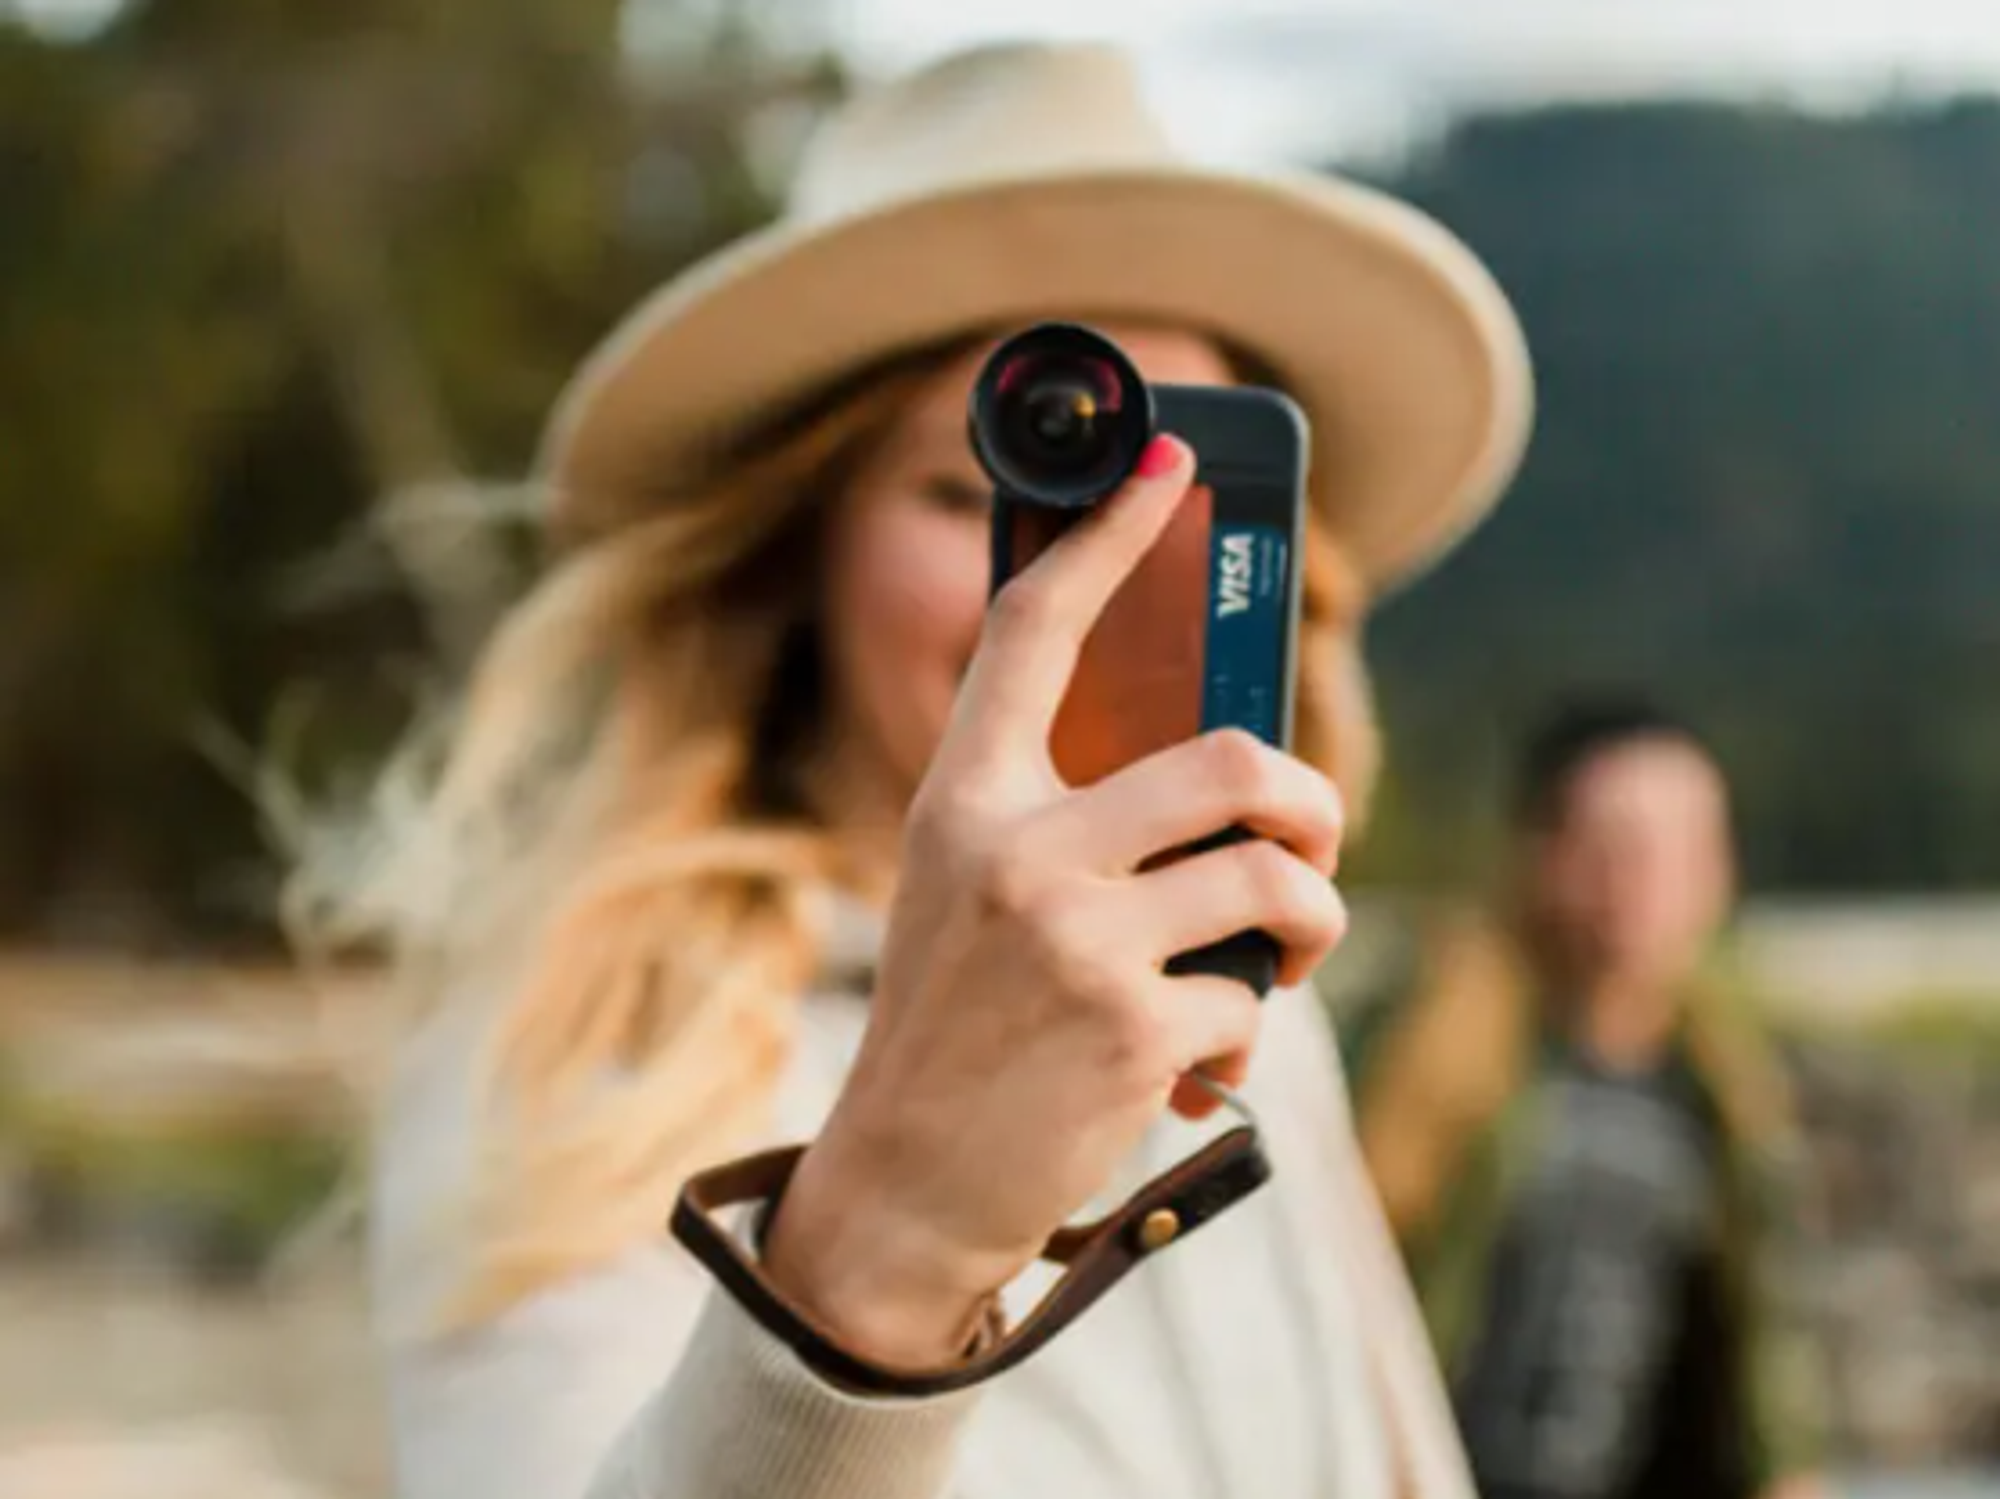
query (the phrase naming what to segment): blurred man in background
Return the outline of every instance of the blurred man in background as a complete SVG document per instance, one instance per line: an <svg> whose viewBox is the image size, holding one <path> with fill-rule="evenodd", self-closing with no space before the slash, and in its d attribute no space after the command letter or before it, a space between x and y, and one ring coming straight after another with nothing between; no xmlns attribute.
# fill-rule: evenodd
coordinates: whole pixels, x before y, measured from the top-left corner
<svg viewBox="0 0 2000 1499"><path fill-rule="evenodd" d="M1809 1402L1800 1398L1810 1362L1785 1346L1757 1286L1766 1236L1789 1218L1775 1168L1787 1130L1783 1079L1702 972L1734 897L1735 863L1727 790L1715 760L1688 726L1643 701L1587 701L1564 706L1530 739L1518 777L1513 861L1493 913L1431 933L1417 974L1357 1061L1357 1110L1364 1147L1420 1288L1485 1499L1626 1499L1812 1492Z"/></svg>

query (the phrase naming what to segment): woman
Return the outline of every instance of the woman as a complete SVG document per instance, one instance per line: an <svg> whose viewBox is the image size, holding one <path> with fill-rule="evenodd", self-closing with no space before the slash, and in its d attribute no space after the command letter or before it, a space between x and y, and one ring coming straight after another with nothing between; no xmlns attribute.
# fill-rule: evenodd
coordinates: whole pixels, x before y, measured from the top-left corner
<svg viewBox="0 0 2000 1499"><path fill-rule="evenodd" d="M1331 885L1343 820L1365 804L1374 740L1356 642L1364 595L1407 573L1475 519L1512 471L1526 428L1526 363L1507 307L1472 258L1432 224L1357 188L1199 173L1175 160L1115 53L1018 46L967 55L856 101L818 137L783 221L674 282L605 346L559 412L546 455L559 563L491 647L438 783L386 849L349 914L383 920L435 1005L407 1051L380 1142L377 1241L402 1491L413 1499L719 1496L1465 1495L1463 1466L1409 1296L1356 1162L1330 1043L1298 991L1258 1004L1222 981L1163 977L1166 956L1252 925L1275 932L1296 985L1337 940L1342 918ZM1231 734L1203 738L1079 792L1048 767L1047 730L1082 632L1187 489L1193 456L1163 437L1132 482L986 610L986 498L963 437L966 390L995 335L1055 313L1098 321L1155 381L1223 382L1252 367L1283 381L1318 423L1296 760ZM1007 1346L1047 1273L1030 1268L1053 1230L1182 1161L1204 1138L1205 1080L1239 1084L1264 1116L1275 1182L1136 1271L1007 1375L953 1380ZM737 1231L743 1273L724 1292L666 1236L667 1213L689 1175L761 1143L813 1142ZM1235 823L1265 836L1166 870L1136 873L1150 854ZM866 1391L830 1368L874 1370Z"/></svg>

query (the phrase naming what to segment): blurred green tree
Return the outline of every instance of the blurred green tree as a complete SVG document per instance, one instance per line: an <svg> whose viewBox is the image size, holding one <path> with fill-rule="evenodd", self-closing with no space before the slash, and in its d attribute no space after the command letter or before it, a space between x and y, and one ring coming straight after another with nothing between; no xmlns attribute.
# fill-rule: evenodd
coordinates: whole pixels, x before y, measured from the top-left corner
<svg viewBox="0 0 2000 1499"><path fill-rule="evenodd" d="M843 76L798 5L606 0L396 0L315 12L275 0L136 0L90 38L57 42L0 16L0 557L0 934L139 942L267 934L262 858L252 808L201 753L197 725L257 742L290 688L307 683L326 701L333 746L363 741L406 707L407 662L467 657L514 578L514 562L488 526L447 522L506 502L483 478L523 472L542 411L578 354L643 288L770 211L760 157L774 131L837 96ZM672 54L641 69L626 42L635 10L672 38Z"/></svg>

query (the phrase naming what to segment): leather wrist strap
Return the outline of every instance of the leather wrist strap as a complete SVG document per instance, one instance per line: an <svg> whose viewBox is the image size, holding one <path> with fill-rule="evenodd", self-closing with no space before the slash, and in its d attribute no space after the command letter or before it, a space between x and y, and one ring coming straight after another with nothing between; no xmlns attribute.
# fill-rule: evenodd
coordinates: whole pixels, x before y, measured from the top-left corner
<svg viewBox="0 0 2000 1499"><path fill-rule="evenodd" d="M672 1216L672 1233L752 1316L822 1377L853 1392L886 1396L932 1396L968 1387L1022 1363L1084 1312L1141 1261L1206 1223L1269 1179L1271 1170L1252 1126L1235 1127L1133 1195L1120 1209L1097 1221L1058 1231L1044 1248L1041 1258L1065 1266L1064 1276L1018 1327L980 1340L966 1359L941 1369L895 1369L853 1353L772 1285L747 1249L714 1218L719 1209L760 1201L775 1207L802 1156L803 1146L772 1151L722 1166L693 1177L683 1189Z"/></svg>

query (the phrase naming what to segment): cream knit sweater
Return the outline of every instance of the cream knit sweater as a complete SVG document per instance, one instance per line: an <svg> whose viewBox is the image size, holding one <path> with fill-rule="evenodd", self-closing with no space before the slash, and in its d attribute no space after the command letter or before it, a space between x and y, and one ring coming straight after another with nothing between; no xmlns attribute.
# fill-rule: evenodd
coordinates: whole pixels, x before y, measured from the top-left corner
<svg viewBox="0 0 2000 1499"><path fill-rule="evenodd" d="M1410 1293L1356 1152L1333 1043L1309 994L1274 993L1246 1096L1259 1111L1276 1180L1219 1219L1148 1262L1029 1363L974 1389L924 1401L861 1399L825 1384L746 1315L666 1237L519 1307L472 1335L446 1342L409 1342L400 1335L443 1290L430 1235L439 1208L463 1197L472 1165L469 1056L485 1017L469 1006L449 1013L408 1048L393 1100L376 1191L373 1252L387 1363L399 1491L404 1499L1210 1499L1472 1499L1470 1480ZM836 1095L866 1024L864 961L878 936L871 917L849 911L826 989L805 1000L801 1039L778 1105L783 1139L808 1139ZM1163 1120L1106 1203L1185 1156L1207 1131ZM1023 1283L1017 1306L1042 1288Z"/></svg>

